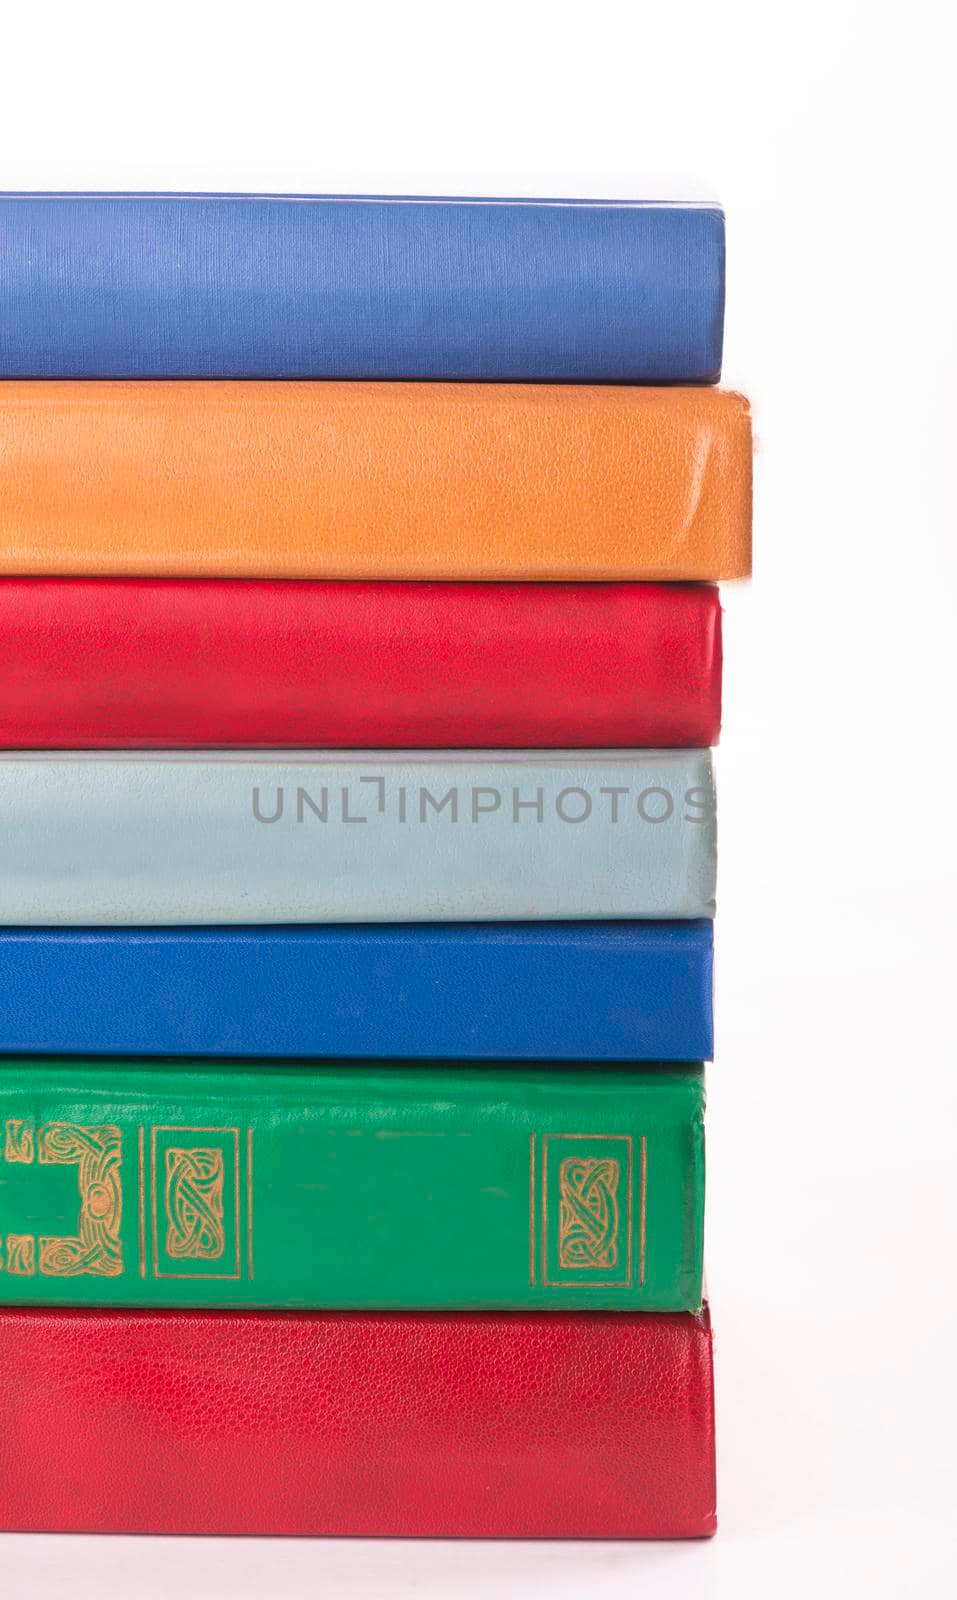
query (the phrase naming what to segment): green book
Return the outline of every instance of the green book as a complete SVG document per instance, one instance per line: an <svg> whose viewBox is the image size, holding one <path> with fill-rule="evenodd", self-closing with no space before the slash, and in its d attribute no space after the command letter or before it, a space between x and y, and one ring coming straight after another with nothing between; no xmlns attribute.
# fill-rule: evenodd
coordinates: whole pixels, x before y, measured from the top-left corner
<svg viewBox="0 0 957 1600"><path fill-rule="evenodd" d="M703 1069L699 1066L564 1066L408 1064L174 1063L0 1058L0 1305L359 1309L697 1309L701 1300L703 1183Z"/></svg>

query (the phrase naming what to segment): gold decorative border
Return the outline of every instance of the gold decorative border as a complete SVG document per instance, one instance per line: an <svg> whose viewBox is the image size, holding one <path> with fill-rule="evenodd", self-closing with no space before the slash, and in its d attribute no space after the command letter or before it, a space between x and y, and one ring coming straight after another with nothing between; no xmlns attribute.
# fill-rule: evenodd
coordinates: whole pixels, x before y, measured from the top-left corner
<svg viewBox="0 0 957 1600"><path fill-rule="evenodd" d="M642 1288L645 1284L646 1270L647 1244L647 1182L648 1170L647 1137L642 1135L640 1139L639 1206L639 1284Z"/></svg>
<svg viewBox="0 0 957 1600"><path fill-rule="evenodd" d="M168 1279L208 1281L234 1281L242 1278L242 1235L240 1149L240 1130L236 1127L201 1127L178 1125L154 1125L150 1131L150 1184L152 1247L152 1274L155 1279ZM157 1135L161 1132L200 1134L230 1135L233 1141L234 1151L235 1259L235 1270L223 1273L196 1273L160 1271L159 1264L158 1233L156 1198L156 1149ZM252 1210L247 1206L246 1228L247 1238L247 1254L251 1267L252 1253ZM247 1157L251 1155L252 1129L247 1133ZM247 1174L247 1191L251 1185L251 1167Z"/></svg>
<svg viewBox="0 0 957 1600"><path fill-rule="evenodd" d="M529 1284L536 1287L540 1263L540 1286L550 1288L633 1288L634 1257L634 1137L629 1134L530 1134L530 1136L529 1155ZM626 1273L624 1278L597 1280L589 1278L555 1280L548 1277L548 1144L557 1140L585 1142L591 1141L620 1142L626 1145L627 1195ZM644 1287L647 1261L647 1180L648 1172L647 1137L639 1136L638 1256L638 1285ZM537 1155L537 1140L541 1139L540 1173ZM540 1229L538 1225L539 1207L541 1214Z"/></svg>
<svg viewBox="0 0 957 1600"><path fill-rule="evenodd" d="M246 1150L246 1177L247 1207L246 1217L247 1229L247 1258L248 1280L252 1283L254 1276L253 1240L253 1130L251 1126L247 1129Z"/></svg>
<svg viewBox="0 0 957 1600"><path fill-rule="evenodd" d="M534 1287L536 1283L536 1136L533 1132L530 1136L529 1178L529 1284Z"/></svg>
<svg viewBox="0 0 957 1600"><path fill-rule="evenodd" d="M139 1251L139 1273L141 1278L145 1279L147 1274L146 1245L145 1182L145 1137L144 1126L138 1128L138 1229Z"/></svg>

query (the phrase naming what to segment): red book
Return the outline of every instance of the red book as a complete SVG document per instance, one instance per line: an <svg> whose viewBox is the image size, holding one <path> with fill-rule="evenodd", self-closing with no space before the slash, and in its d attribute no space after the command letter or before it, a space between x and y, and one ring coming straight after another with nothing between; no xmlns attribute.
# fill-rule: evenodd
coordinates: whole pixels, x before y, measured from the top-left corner
<svg viewBox="0 0 957 1600"><path fill-rule="evenodd" d="M702 747L716 743L720 719L720 608L716 588L707 585L248 581L222 579L10 579L0 579L0 748L154 748L240 746L381 748Z"/></svg>
<svg viewBox="0 0 957 1600"><path fill-rule="evenodd" d="M704 1536L715 1529L711 1342L707 1313L368 1314L69 1312L24 1310L0 1312L0 1524L4 1530L195 1534L634 1538Z"/></svg>

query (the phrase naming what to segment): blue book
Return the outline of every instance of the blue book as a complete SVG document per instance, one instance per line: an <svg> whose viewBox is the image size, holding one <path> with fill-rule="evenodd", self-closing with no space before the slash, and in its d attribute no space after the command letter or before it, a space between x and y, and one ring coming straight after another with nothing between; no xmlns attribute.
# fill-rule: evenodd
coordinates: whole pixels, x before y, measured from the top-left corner
<svg viewBox="0 0 957 1600"><path fill-rule="evenodd" d="M717 381L721 363L724 284L724 218L718 207L637 202L214 195L0 194L0 378L249 378L402 379L649 383Z"/></svg>
<svg viewBox="0 0 957 1600"><path fill-rule="evenodd" d="M276 928L0 930L0 1054L42 1054L240 1057L629 1060L704 1060L712 1056L712 925L704 919L682 923L333 925Z"/></svg>

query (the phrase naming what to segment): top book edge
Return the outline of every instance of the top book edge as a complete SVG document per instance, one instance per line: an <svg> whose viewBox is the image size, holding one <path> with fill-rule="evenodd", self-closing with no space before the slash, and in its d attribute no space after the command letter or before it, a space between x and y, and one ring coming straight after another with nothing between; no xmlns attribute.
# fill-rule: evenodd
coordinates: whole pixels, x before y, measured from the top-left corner
<svg viewBox="0 0 957 1600"><path fill-rule="evenodd" d="M173 191L0 191L0 199L9 200L199 201L214 200L237 202L314 203L497 206L530 206L623 209L699 210L724 216L723 208L715 202L704 200L653 198L605 198L529 196L463 196L368 194L309 194L293 192Z"/></svg>

